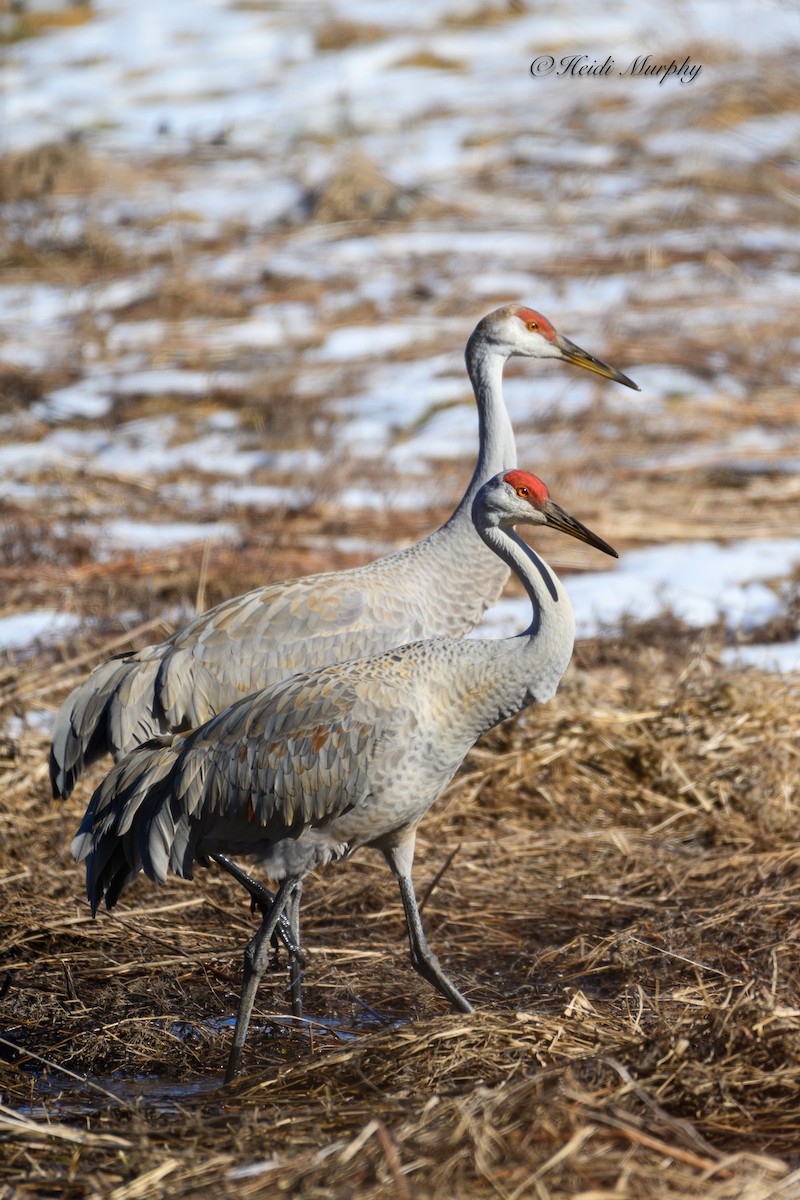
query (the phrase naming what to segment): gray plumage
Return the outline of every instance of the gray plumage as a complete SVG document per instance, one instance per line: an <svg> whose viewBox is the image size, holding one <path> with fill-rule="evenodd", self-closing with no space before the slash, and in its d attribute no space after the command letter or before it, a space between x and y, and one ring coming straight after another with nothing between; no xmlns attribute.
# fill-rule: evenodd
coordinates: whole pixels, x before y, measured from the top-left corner
<svg viewBox="0 0 800 1200"><path fill-rule="evenodd" d="M474 507L475 525L487 548L518 574L532 602L533 620L523 635L500 641L441 638L414 642L380 654L301 673L245 698L187 735L157 739L134 750L111 771L94 795L72 846L75 857L86 862L87 890L94 913L104 897L109 908L139 870L161 883L170 871L191 878L194 863L218 852L253 856L281 886L245 956L245 980L228 1076L235 1075L269 941L285 908L295 912L291 922L299 944L299 890L307 872L349 856L364 845L381 850L398 879L406 913L413 966L456 1006L469 1011L470 1005L447 977L425 943L410 875L417 824L442 791L477 738L497 722L533 702L550 700L569 662L575 637L571 604L553 571L509 528L517 523L548 524L614 555L612 549L553 503L539 480L523 471L503 471L478 491Z"/></svg>
<svg viewBox="0 0 800 1200"><path fill-rule="evenodd" d="M468 633L498 596L507 577L507 569L478 539L471 520L472 502L481 483L498 472L516 466L515 440L502 397L502 365L513 355L565 360L636 389L634 382L583 351L555 331L546 318L528 308L511 304L484 317L468 340L466 362L479 413L480 448L476 468L463 500L446 524L421 543L359 568L268 585L231 599L197 617L161 643L115 657L97 667L69 696L57 716L50 754L50 774L54 795L67 797L85 768L108 752L117 759L150 737L193 729L249 692L303 670L381 651L411 639Z"/></svg>

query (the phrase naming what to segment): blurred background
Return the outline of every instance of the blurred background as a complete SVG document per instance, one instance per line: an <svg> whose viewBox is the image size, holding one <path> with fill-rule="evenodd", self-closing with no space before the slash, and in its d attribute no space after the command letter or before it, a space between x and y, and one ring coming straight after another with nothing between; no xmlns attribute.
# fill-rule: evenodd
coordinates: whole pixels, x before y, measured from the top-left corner
<svg viewBox="0 0 800 1200"><path fill-rule="evenodd" d="M553 538L542 548L561 570L583 573L571 583L582 634L598 634L669 611L681 625L704 630L721 652L797 669L798 338L800 237L800 25L796 5L774 0L685 0L672 6L621 0L600 10L584 0L275 3L257 0L17 1L0 17L0 326L0 476L3 591L0 648L11 663L42 654L42 665L160 634L204 606L267 579L357 563L423 535L452 509L473 469L477 420L462 355L468 335L484 312L515 299L541 309L564 334L637 379L640 395L555 364L509 363L505 391L519 440L520 464L542 475L559 501L619 547L623 560L607 570L588 549ZM519 628L514 585L489 624L498 633ZM572 74L560 61L581 54L575 68L614 61L605 75ZM544 55L556 62L550 74L530 71ZM642 73L675 62L682 74ZM37 719L48 725L49 689Z"/></svg>

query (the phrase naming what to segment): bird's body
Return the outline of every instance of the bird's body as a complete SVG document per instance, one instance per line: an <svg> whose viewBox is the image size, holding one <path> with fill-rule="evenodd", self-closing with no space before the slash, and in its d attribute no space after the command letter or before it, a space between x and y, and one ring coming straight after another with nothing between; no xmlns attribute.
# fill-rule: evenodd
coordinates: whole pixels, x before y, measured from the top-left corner
<svg viewBox="0 0 800 1200"><path fill-rule="evenodd" d="M135 749L115 769L95 795L102 797L91 816L92 839L121 832L124 824L139 835L162 800L160 780L169 778L169 795L180 803L160 816L142 849L141 863L147 874L163 883L169 870L191 878L194 862L205 854L222 853L256 857L272 879L304 874L367 845L380 847L383 840L416 825L447 784L469 749L484 731L535 699L549 700L568 662L572 643L572 613L561 592L559 639L543 679L532 689L522 646L516 643L444 638L411 643L382 654L299 674L242 700L194 731ZM122 839L113 849L120 865L140 870L139 851ZM505 657L519 672L519 685L511 688L507 674L500 687L493 671ZM135 777L135 791L122 810L116 801ZM93 900L101 861L98 857L90 866ZM453 722L454 704L460 719Z"/></svg>
<svg viewBox="0 0 800 1200"><path fill-rule="evenodd" d="M191 877L194 862L209 854L231 852L255 857L282 886L246 956L245 983L229 1077L235 1072L255 994L265 963L265 948L285 907L297 906L304 875L365 845L382 851L400 883L415 968L458 1007L471 1007L442 972L424 940L410 876L416 828L480 735L511 713L552 697L569 662L574 640L574 618L564 589L542 559L508 529L517 522L552 525L613 554L612 549L553 504L540 480L517 470L501 473L480 489L475 502L475 523L489 550L518 574L531 600L534 618L523 635L500 641L439 638L414 642L377 655L305 672L243 699L192 733L139 747L113 769L93 798L73 846L77 858L87 860L87 889L94 911L103 897L111 905L140 869L161 882L169 870Z"/></svg>
<svg viewBox="0 0 800 1200"><path fill-rule="evenodd" d="M466 359L479 413L479 453L475 471L462 501L445 525L419 544L361 567L269 585L226 601L198 617L159 644L106 661L72 692L58 714L51 747L50 770L54 795L68 796L85 767L108 752L118 759L148 738L193 729L251 691L305 670L379 652L414 639L468 633L499 594L509 570L480 540L471 521L472 502L484 480L517 464L514 435L502 397L502 366L511 355L566 360L634 388L636 384L557 334L546 318L528 308L513 304L488 315L478 324L467 345Z"/></svg>

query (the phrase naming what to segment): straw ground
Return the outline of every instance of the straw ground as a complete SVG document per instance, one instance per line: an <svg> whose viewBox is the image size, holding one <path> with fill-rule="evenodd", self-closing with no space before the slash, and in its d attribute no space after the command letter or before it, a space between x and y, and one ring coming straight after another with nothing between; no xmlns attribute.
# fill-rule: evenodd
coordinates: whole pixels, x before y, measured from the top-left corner
<svg viewBox="0 0 800 1200"><path fill-rule="evenodd" d="M423 826L417 874L431 940L479 1011L471 1017L449 1015L407 966L400 907L384 865L368 856L313 879L306 898L308 1027L297 1030L286 1019L285 972L276 969L262 988L243 1078L228 1092L219 1088L240 971L240 950L254 923L241 894L216 872L199 870L194 882L135 883L115 912L91 921L65 846L81 804L58 810L45 800L45 739L7 740L2 757L4 1091L0 1122L6 1195L192 1196L211 1184L222 1195L537 1197L791 1197L800 1191L798 930L800 854L796 844L800 698L796 687L772 677L723 670L709 644L667 622L608 642L586 643L555 702L510 722L482 742Z"/></svg>
<svg viewBox="0 0 800 1200"><path fill-rule="evenodd" d="M282 968L264 980L241 1081L219 1089L239 985L241 951L255 923L237 887L211 869L159 889L137 881L116 910L91 921L67 847L90 787L63 808L49 803L42 719L99 658L158 637L193 611L263 581L356 563L431 530L462 491L474 448L404 455L388 463L342 452L340 403L386 395L392 371L428 355L431 381L462 380L446 403L474 410L460 362L465 337L483 311L515 297L539 304L570 334L647 384L637 407L597 387L582 406L557 374L514 416L524 466L544 473L558 500L622 550L679 540L780 537L797 527L797 345L798 195L794 154L773 153L757 122L796 111L798 83L791 52L739 54L724 44L683 47L706 66L698 88L591 98L564 87L544 131L517 99L468 112L456 104L464 161L415 186L391 184L360 154L360 141L383 147L382 167L394 163L394 143L357 135L347 113L332 146L303 137L291 151L302 195L275 219L210 219L201 202L205 178L240 161L236 140L153 141L152 156L131 163L89 134L0 159L1 246L6 283L80 294L54 327L17 330L21 351L0 372L0 442L11 482L0 529L2 617L49 607L81 622L61 643L6 656L0 666L0 1037L0 1195L3 1200L220 1196L479 1200L796 1200L800 1193L797 782L800 711L797 682L723 666L723 626L698 636L669 615L580 647L558 698L485 738L422 826L416 876L431 942L478 1012L453 1017L408 967L397 891L384 866L367 855L309 881L305 906L308 1026L289 1025ZM235 537L176 549L119 548L101 531L123 513L139 523L235 521ZM178 455L227 428L236 450L261 454L246 483L310 491L302 506L267 509L240 497L214 454ZM98 429L130 446L148 419L177 462L160 473L112 459L104 472L77 452ZM108 412L42 411L51 393L86 376L94 362L108 368ZM798 576L781 583L784 616L741 636L776 643L798 637ZM320 54L381 40L384 28L330 20L316 32ZM383 377L368 347L374 327L408 321L417 335L392 353ZM364 357L319 356L330 333L364 326ZM482 5L458 24L510 25L524 5ZM400 403L390 417L392 448L410 442L436 411L410 424ZM544 550L558 570L593 567L583 550L550 542ZM286 171L269 138L253 154L265 185ZM285 316L288 344L258 343L262 313ZM410 70L458 79L460 61L415 57ZM275 450L319 452L323 468L287 467ZM350 485L386 497L371 509L338 502ZM174 377L208 370L215 384L192 395ZM743 123L737 156L718 150ZM439 138L437 102L420 122ZM401 509L410 491L430 507Z"/></svg>

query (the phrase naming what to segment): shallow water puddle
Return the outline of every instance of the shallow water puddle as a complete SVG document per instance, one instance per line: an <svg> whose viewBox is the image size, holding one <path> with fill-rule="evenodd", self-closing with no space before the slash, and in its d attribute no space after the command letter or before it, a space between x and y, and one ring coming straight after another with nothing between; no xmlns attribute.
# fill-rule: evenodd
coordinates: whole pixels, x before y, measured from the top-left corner
<svg viewBox="0 0 800 1200"><path fill-rule="evenodd" d="M184 1102L214 1091L219 1082L212 1078L188 1081L151 1075L97 1077L92 1079L59 1079L54 1075L37 1074L31 1077L31 1103L14 1107L17 1115L31 1119L58 1120L81 1118L96 1115L101 1108L107 1110L112 1107L115 1099L123 1108L141 1108L166 1114L178 1111Z"/></svg>
<svg viewBox="0 0 800 1200"><path fill-rule="evenodd" d="M337 1016L315 1017L304 1016L299 1018L289 1015L278 1015L260 1024L252 1024L247 1040L256 1046L259 1040L305 1034L312 1050L340 1042L354 1042L370 1033L380 1030L396 1028L408 1023L409 1019L379 1012L361 1001L357 1001L362 1008L361 1012L342 1017ZM235 1029L235 1016L209 1018L199 1023L175 1023L169 1029L173 1035L184 1040L194 1037L198 1028L215 1033Z"/></svg>
<svg viewBox="0 0 800 1200"><path fill-rule="evenodd" d="M86 1118L118 1105L126 1109L141 1109L164 1115L181 1114L184 1103L212 1096L221 1088L227 1050L226 1044L220 1048L218 1067L209 1077L187 1079L155 1074L117 1075L80 1078L61 1077L57 1072L44 1071L30 1074L30 1103L14 1106L14 1111L22 1118L48 1121ZM408 1019L381 1013L358 1000L363 1011L343 1016L308 1017L276 1016L252 1026L247 1040L251 1049L263 1048L271 1041L281 1043L281 1062L285 1063L287 1054L294 1050L298 1057L332 1048L343 1043L351 1043L376 1031L396 1028L408 1023ZM199 1021L172 1022L168 1032L181 1041L192 1042L201 1034L218 1034L234 1030L235 1016L225 1016Z"/></svg>

